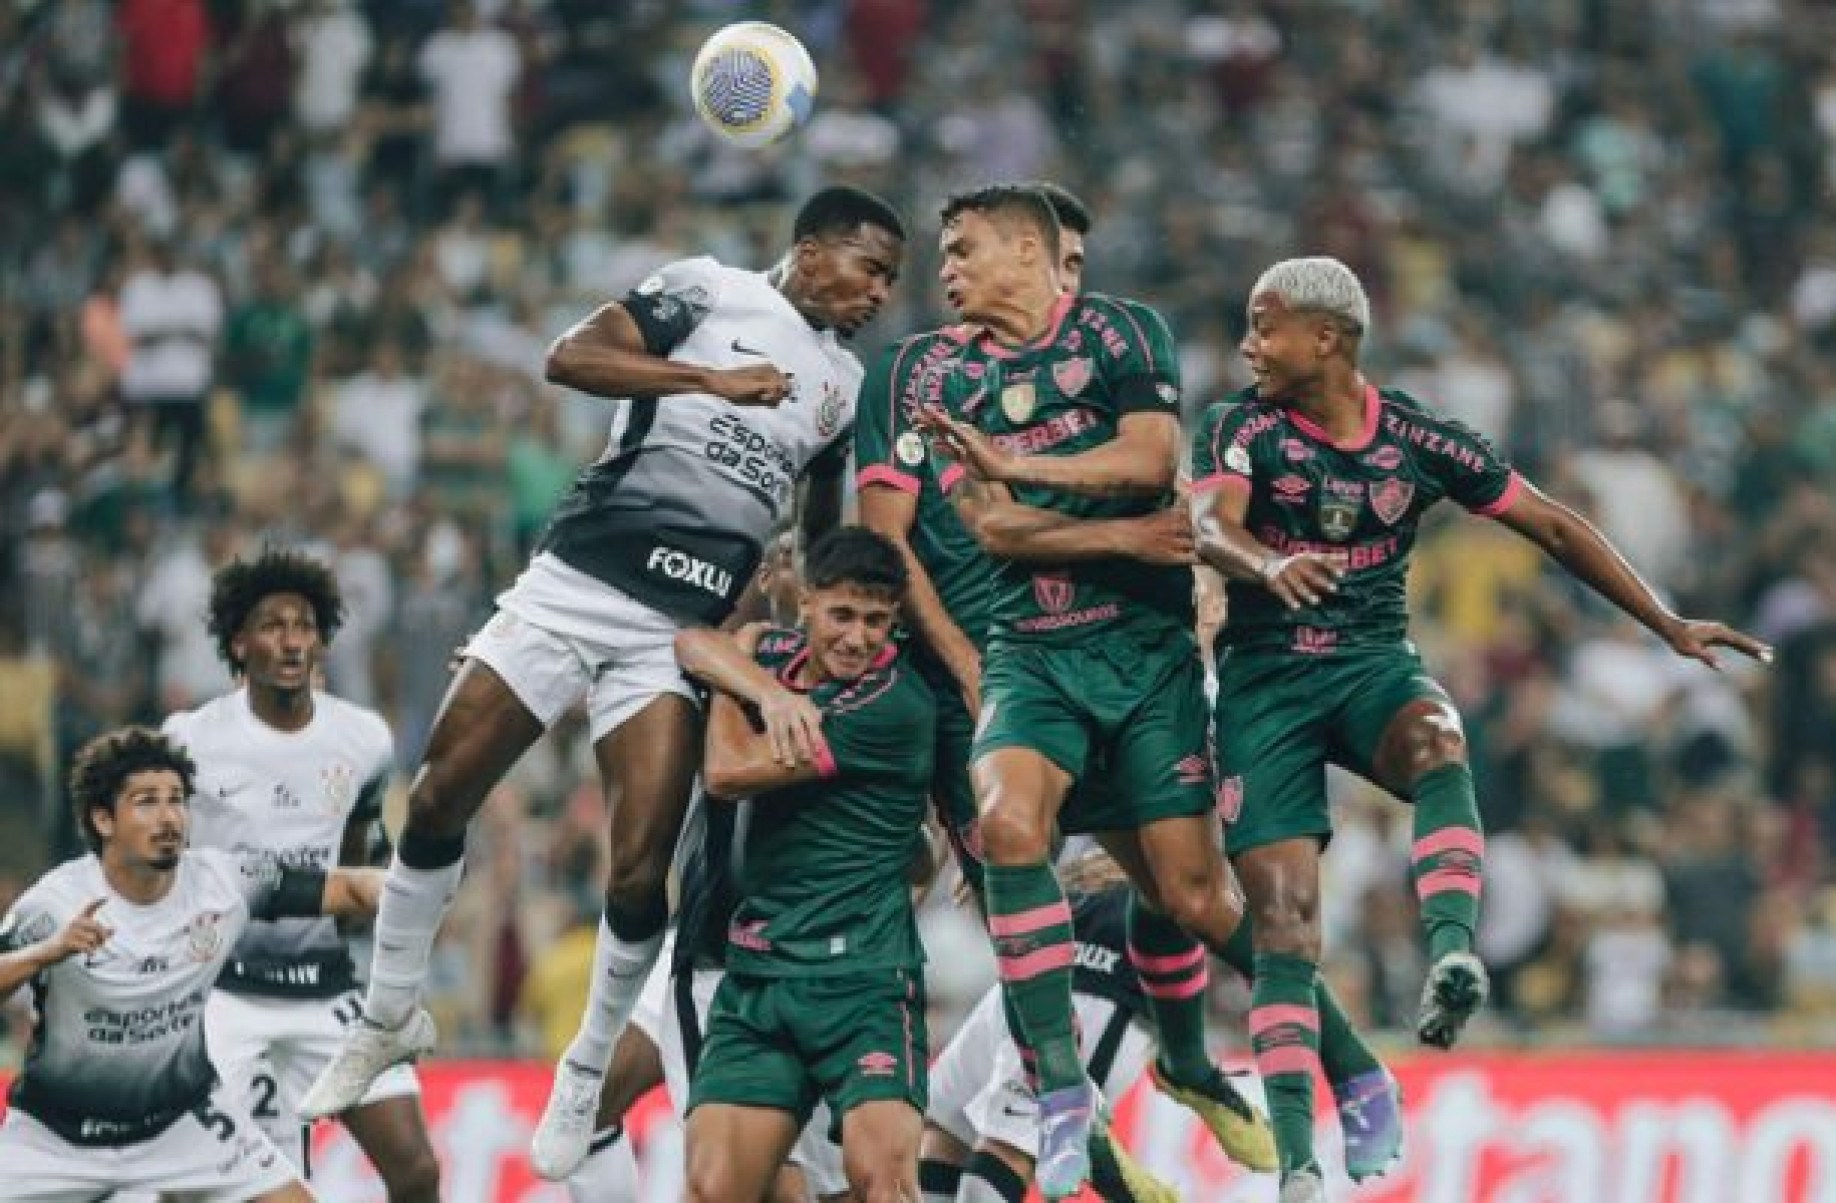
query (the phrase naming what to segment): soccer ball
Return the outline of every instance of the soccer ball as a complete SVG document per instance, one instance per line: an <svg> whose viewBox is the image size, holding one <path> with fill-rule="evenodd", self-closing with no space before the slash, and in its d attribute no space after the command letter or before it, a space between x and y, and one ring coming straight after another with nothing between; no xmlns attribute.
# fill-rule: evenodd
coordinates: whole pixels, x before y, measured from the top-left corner
<svg viewBox="0 0 1836 1203"><path fill-rule="evenodd" d="M723 27L708 38L694 60L691 81L693 99L699 116L720 137L743 148L764 147L785 137L808 120L818 88L817 72L809 55L797 38L774 24L744 21Z"/></svg>

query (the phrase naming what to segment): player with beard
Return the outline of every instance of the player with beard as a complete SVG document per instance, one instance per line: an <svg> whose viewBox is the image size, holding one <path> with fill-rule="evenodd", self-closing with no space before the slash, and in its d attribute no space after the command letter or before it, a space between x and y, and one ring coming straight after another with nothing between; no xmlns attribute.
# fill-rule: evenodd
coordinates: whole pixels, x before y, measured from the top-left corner
<svg viewBox="0 0 1836 1203"><path fill-rule="evenodd" d="M35 1028L0 1127L0 1194L19 1203L66 1203L121 1192L147 1192L209 1203L303 1203L314 1197L213 1068L206 1045L205 1010L215 981L250 921L325 915L364 919L374 914L383 874L366 869L305 870L239 859L225 850L186 850L195 769L189 757L164 736L143 728L126 728L95 738L76 753L70 776L70 801L90 854L53 869L24 893L0 923L0 997L30 984Z"/></svg>

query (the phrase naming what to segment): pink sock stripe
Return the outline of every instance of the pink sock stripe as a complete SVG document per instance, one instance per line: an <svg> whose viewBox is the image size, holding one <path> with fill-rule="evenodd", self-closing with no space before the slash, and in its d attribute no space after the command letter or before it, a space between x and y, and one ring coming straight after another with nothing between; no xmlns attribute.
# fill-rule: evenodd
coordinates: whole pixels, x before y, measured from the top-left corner
<svg viewBox="0 0 1836 1203"><path fill-rule="evenodd" d="M1201 972L1182 980L1168 983L1160 983L1144 977L1140 979L1140 985L1143 993L1151 998L1174 1000L1185 999L1204 993L1208 983L1208 976L1203 972L1201 967Z"/></svg>
<svg viewBox="0 0 1836 1203"><path fill-rule="evenodd" d="M1296 1025L1317 1033L1320 1026L1318 1011L1315 1006L1298 1004L1270 1004L1252 1009L1248 1016L1248 1028L1253 1038L1275 1027L1287 1024Z"/></svg>
<svg viewBox="0 0 1836 1203"><path fill-rule="evenodd" d="M1127 945L1127 954L1130 962L1138 971L1163 975L1188 972L1195 968L1203 969L1206 955L1205 948L1196 944L1188 951L1171 955L1159 956L1144 953L1131 944Z"/></svg>
<svg viewBox="0 0 1836 1203"><path fill-rule="evenodd" d="M1067 902L1062 901L1030 910L1006 915L991 915L988 921L991 934L996 937L1020 936L1054 926L1071 926L1073 922L1071 910Z"/></svg>
<svg viewBox="0 0 1836 1203"><path fill-rule="evenodd" d="M1320 1064L1317 1052L1303 1045L1291 1044L1256 1052L1254 1058L1258 1071L1265 1080L1271 1076L1285 1074L1307 1074L1311 1076L1319 1074Z"/></svg>
<svg viewBox="0 0 1836 1203"><path fill-rule="evenodd" d="M1460 851L1469 853L1477 857L1483 857L1485 845L1484 835L1478 830L1462 827L1449 827L1425 836L1415 842L1412 851L1412 859L1417 862L1450 851Z"/></svg>
<svg viewBox="0 0 1836 1203"><path fill-rule="evenodd" d="M1069 968L1074 962L1075 946L1069 941L1057 944L1017 957L997 957L999 975L1003 981L1011 983L1029 980L1046 973Z"/></svg>
<svg viewBox="0 0 1836 1203"><path fill-rule="evenodd" d="M1424 899L1437 894L1456 892L1467 894L1477 898L1481 893L1481 880L1477 874L1468 869L1460 868L1448 868L1435 870L1421 876L1416 883L1416 892L1419 899Z"/></svg>

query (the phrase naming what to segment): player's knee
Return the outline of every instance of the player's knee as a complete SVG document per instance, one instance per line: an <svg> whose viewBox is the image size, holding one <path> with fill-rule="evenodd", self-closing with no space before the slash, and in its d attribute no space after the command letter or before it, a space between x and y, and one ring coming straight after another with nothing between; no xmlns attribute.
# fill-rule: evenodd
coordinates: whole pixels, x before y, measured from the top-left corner
<svg viewBox="0 0 1836 1203"><path fill-rule="evenodd" d="M689 1203L731 1203L743 1197L737 1177L732 1171L731 1159L708 1155L690 1158L685 1175L685 1200Z"/></svg>
<svg viewBox="0 0 1836 1203"><path fill-rule="evenodd" d="M888 1151L853 1160L845 1168L854 1199L863 1203L903 1203L907 1196L907 1182L916 1170L909 1171L903 1159L893 1155Z"/></svg>
<svg viewBox="0 0 1836 1203"><path fill-rule="evenodd" d="M414 1151L392 1159L380 1168L390 1203L439 1203L440 1169L438 1159L431 1148L424 1145Z"/></svg>
<svg viewBox="0 0 1836 1203"><path fill-rule="evenodd" d="M1234 928L1238 918L1239 908L1234 893L1228 889L1221 860L1213 864L1195 863L1155 874L1154 898L1149 900L1153 908L1190 932L1205 933L1221 928L1225 933Z"/></svg>
<svg viewBox="0 0 1836 1203"><path fill-rule="evenodd" d="M1254 944L1258 951L1278 952L1318 960L1321 944L1317 889L1297 886L1276 897L1255 901L1251 906L1251 915L1254 925Z"/></svg>
<svg viewBox="0 0 1836 1203"><path fill-rule="evenodd" d="M613 866L608 876L605 898L607 913L636 916L647 915L660 908L667 909L667 862L659 866L639 857L628 857L621 865L619 855L614 853Z"/></svg>
<svg viewBox="0 0 1836 1203"><path fill-rule="evenodd" d="M997 799L980 817L978 825L987 863L999 865L1020 865L1037 863L1048 858L1050 851L1050 833L1045 823L1024 807Z"/></svg>
<svg viewBox="0 0 1836 1203"><path fill-rule="evenodd" d="M1457 718L1438 708L1434 711L1410 716L1398 732L1403 774L1411 785L1430 772L1448 765L1466 763L1468 754L1466 742Z"/></svg>
<svg viewBox="0 0 1836 1203"><path fill-rule="evenodd" d="M472 808L467 806L460 790L439 763L429 763L422 768L411 784L407 800L406 826L418 835L430 838L451 838L465 835Z"/></svg>

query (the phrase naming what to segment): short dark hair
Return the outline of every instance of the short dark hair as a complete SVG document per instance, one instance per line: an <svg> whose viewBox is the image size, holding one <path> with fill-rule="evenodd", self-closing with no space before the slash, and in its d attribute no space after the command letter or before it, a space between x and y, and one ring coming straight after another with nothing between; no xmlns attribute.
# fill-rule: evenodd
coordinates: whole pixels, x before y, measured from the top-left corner
<svg viewBox="0 0 1836 1203"><path fill-rule="evenodd" d="M239 676L245 667L233 651L232 642L262 599L278 594L294 594L305 598L311 607L322 641L329 643L343 622L344 604L335 575L321 562L306 554L268 546L252 561L234 560L214 574L208 612L208 630L216 642L219 657Z"/></svg>
<svg viewBox="0 0 1836 1203"><path fill-rule="evenodd" d="M1093 227L1093 217L1085 202L1065 187L1050 181L1040 181L1030 185L1042 194L1051 206L1060 226L1081 235L1088 235Z"/></svg>
<svg viewBox="0 0 1836 1203"><path fill-rule="evenodd" d="M1060 223L1051 201L1039 188L1029 185L1002 184L989 186L953 195L947 199L941 212L940 223L946 227L958 217L967 212L979 213L991 219L1017 219L1034 227L1040 234L1050 256L1056 261L1059 254Z"/></svg>
<svg viewBox="0 0 1836 1203"><path fill-rule="evenodd" d="M817 590L848 584L875 591L883 591L897 598L903 597L908 581L906 564L898 549L884 537L865 527L850 525L840 527L819 538L808 550L804 558L803 581L807 588Z"/></svg>
<svg viewBox="0 0 1836 1203"><path fill-rule="evenodd" d="M69 796L79 832L90 850L100 852L103 840L93 820L93 812L99 809L113 811L128 777L149 770L168 770L178 774L185 797L193 794L196 772L195 764L186 751L163 734L146 727L128 726L93 738L76 752L69 775Z"/></svg>
<svg viewBox="0 0 1836 1203"><path fill-rule="evenodd" d="M808 198L799 209L793 225L793 241L852 232L861 225L875 226L886 231L902 241L907 237L905 227L896 209L886 200L866 190L846 185L836 185L823 188Z"/></svg>

